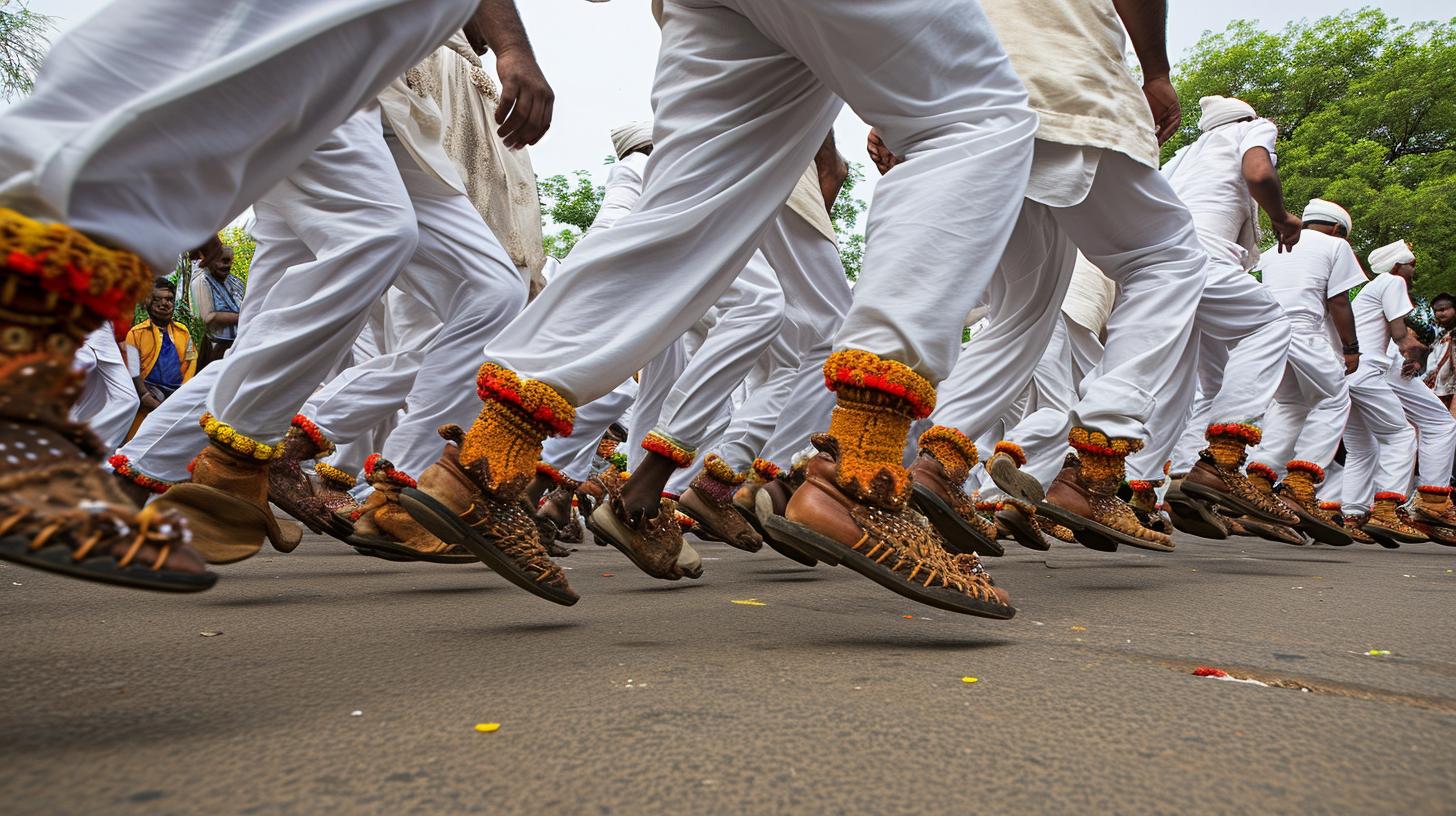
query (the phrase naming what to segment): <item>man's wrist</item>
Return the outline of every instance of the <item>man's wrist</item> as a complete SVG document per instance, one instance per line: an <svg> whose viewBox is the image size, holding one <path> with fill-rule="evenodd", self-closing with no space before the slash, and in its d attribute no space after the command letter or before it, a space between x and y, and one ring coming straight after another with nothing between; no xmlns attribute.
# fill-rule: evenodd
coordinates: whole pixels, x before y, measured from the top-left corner
<svg viewBox="0 0 1456 816"><path fill-rule="evenodd" d="M1346 355L1357 355L1361 354L1358 342L1353 343L1348 343L1343 345L1342 352Z"/></svg>

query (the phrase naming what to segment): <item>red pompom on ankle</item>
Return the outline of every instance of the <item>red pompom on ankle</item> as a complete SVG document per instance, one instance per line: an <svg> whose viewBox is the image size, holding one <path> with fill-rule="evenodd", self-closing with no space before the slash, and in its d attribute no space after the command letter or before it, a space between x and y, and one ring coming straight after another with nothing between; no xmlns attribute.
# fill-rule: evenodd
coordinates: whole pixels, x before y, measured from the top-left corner
<svg viewBox="0 0 1456 816"><path fill-rule="evenodd" d="M1278 481L1278 475L1270 466L1257 462L1251 462L1246 469L1247 474L1251 476L1261 476L1272 484Z"/></svg>
<svg viewBox="0 0 1456 816"><path fill-rule="evenodd" d="M1262 440L1262 431L1256 426L1245 423L1220 423L1209 425L1206 431L1206 437L1210 441L1216 437L1231 437L1248 445L1256 445Z"/></svg>
<svg viewBox="0 0 1456 816"><path fill-rule="evenodd" d="M1375 494L1374 499L1377 501L1394 501L1398 503L1404 503L1407 499L1405 495L1394 491L1382 491Z"/></svg>
<svg viewBox="0 0 1456 816"><path fill-rule="evenodd" d="M291 425L304 433L320 451L332 451L334 447L314 422L302 414L297 414L291 421Z"/></svg>
<svg viewBox="0 0 1456 816"><path fill-rule="evenodd" d="M416 488L417 484L415 480L403 472L395 469L392 464L378 453L373 453L366 460L364 464L364 472L367 480L371 482L386 481L401 487Z"/></svg>
<svg viewBox="0 0 1456 816"><path fill-rule="evenodd" d="M116 474L155 494L165 493L172 485L167 482L147 476L136 470L125 455L118 453L108 458L108 463ZM188 468L190 473L192 468L190 464Z"/></svg>
<svg viewBox="0 0 1456 816"><path fill-rule="evenodd" d="M648 433L641 444L642 448L650 452L655 453L668 459L677 467L682 468L689 467L696 458L696 450L688 448L655 431Z"/></svg>
<svg viewBox="0 0 1456 816"><path fill-rule="evenodd" d="M1432 485L1423 485L1416 488L1422 494L1434 496L1448 496L1452 495L1452 487L1448 486Z"/></svg>
<svg viewBox="0 0 1456 816"><path fill-rule="evenodd" d="M1015 461L1018 467L1024 467L1027 462L1027 457L1023 449L1016 443L1006 440L1001 440L994 445L993 454L999 453L1007 455Z"/></svg>

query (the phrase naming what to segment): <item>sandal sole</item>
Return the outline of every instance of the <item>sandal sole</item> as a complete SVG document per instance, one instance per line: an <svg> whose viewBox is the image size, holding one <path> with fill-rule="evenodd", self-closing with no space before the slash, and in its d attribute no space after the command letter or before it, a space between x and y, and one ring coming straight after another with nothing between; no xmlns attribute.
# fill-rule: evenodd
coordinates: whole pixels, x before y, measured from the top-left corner
<svg viewBox="0 0 1456 816"><path fill-rule="evenodd" d="M1354 543L1353 537L1343 530L1301 510L1294 510L1300 518L1300 523L1297 528L1303 532L1316 542L1332 546L1348 546Z"/></svg>
<svg viewBox="0 0 1456 816"><path fill-rule="evenodd" d="M1039 481L1019 468L1008 456L994 456L986 469L995 484L1008 495L1034 505L1045 501L1045 490Z"/></svg>
<svg viewBox="0 0 1456 816"><path fill-rule="evenodd" d="M792 540L802 546L835 553L834 563L845 566L885 588L910 600L949 612L1009 621L1016 613L1016 609L971 599L963 594L952 590L931 590L903 577L876 561L811 529L775 515L767 521L767 526L781 537Z"/></svg>
<svg viewBox="0 0 1456 816"><path fill-rule="evenodd" d="M800 544L794 541L778 537L768 523L770 519L783 518L775 510L772 497L760 491L760 498L755 498L755 513L764 530L765 539L778 551L786 555L792 560L812 566L822 563L828 566L835 566L839 562L831 560L832 554L826 554L811 546Z"/></svg>
<svg viewBox="0 0 1456 816"><path fill-rule="evenodd" d="M1045 534L1036 526L1034 521L1029 520L1020 512L997 511L996 518L999 522L1005 525L1015 541L1022 547L1036 551L1050 551L1052 546Z"/></svg>
<svg viewBox="0 0 1456 816"><path fill-rule="evenodd" d="M192 593L204 591L215 585L218 575L208 572L200 575L164 570L153 570L140 566L118 567L110 556L95 556L77 563L71 556L70 549L60 545L45 547L38 551L31 551L27 540L17 536L0 538L0 559L73 578L131 588L174 593Z"/></svg>
<svg viewBox="0 0 1456 816"><path fill-rule="evenodd" d="M408 560L428 563L445 564L475 564L480 560L472 555L446 554L428 554L415 551L392 540L379 537L355 534L350 536L345 542L355 547L387 554Z"/></svg>
<svg viewBox="0 0 1456 816"><path fill-rule="evenodd" d="M1297 517L1293 520L1278 517L1234 495L1225 493L1205 485L1185 481L1180 484L1180 489L1189 497L1232 510L1238 515L1248 516L1264 523L1288 525L1297 522Z"/></svg>
<svg viewBox="0 0 1456 816"><path fill-rule="evenodd" d="M494 571L518 587L544 599L563 606L573 606L580 598L554 591L537 583L507 555L460 520L453 511L417 488L403 488L400 498L401 506L419 523L444 542L463 546Z"/></svg>
<svg viewBox="0 0 1456 816"><path fill-rule="evenodd" d="M1213 540L1226 540L1230 535L1228 528L1219 518L1212 507L1183 494L1179 485L1174 485L1167 493L1165 500L1169 510L1169 514L1175 528L1187 534Z"/></svg>
<svg viewBox="0 0 1456 816"><path fill-rule="evenodd" d="M1004 549L999 543L991 541L970 525L949 505L931 490L919 484L912 484L911 502L935 527L952 550L962 554L976 554L989 557L1004 557Z"/></svg>
<svg viewBox="0 0 1456 816"><path fill-rule="evenodd" d="M809 557L790 547L785 546L779 543L767 533L757 516L735 504L735 508L759 534L767 546L775 552L795 562L807 567L813 567L817 565L818 561Z"/></svg>

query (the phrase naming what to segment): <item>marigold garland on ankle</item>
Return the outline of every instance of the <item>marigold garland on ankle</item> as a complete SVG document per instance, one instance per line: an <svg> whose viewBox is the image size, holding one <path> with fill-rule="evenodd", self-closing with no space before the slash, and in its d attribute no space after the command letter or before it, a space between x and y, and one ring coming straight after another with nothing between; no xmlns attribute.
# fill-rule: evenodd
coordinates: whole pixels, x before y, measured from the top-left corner
<svg viewBox="0 0 1456 816"><path fill-rule="evenodd" d="M172 485L171 483L148 476L135 469L127 456L117 453L110 457L108 462L116 474L155 494L161 494L167 491Z"/></svg>
<svg viewBox="0 0 1456 816"><path fill-rule="evenodd" d="M1253 477L1260 477L1266 480L1271 485L1278 481L1278 474L1269 466L1259 462L1251 462L1246 468L1247 475Z"/></svg>
<svg viewBox="0 0 1456 816"><path fill-rule="evenodd" d="M497 401L509 404L519 409L530 419L542 424L553 435L568 436L572 433L575 410L554 388L536 380L522 380L514 371L488 362L481 365L477 378L477 392L482 401Z"/></svg>
<svg viewBox="0 0 1456 816"><path fill-rule="evenodd" d="M387 482L402 487L417 488L417 482L408 475L395 469L392 463L385 459L378 453L372 453L366 460L364 464L364 473L367 480L372 483Z"/></svg>
<svg viewBox="0 0 1456 816"><path fill-rule="evenodd" d="M743 484L747 478L747 472L740 473L734 470L717 454L711 453L705 456L703 462L703 471L712 478L725 484L735 486Z"/></svg>
<svg viewBox="0 0 1456 816"><path fill-rule="evenodd" d="M641 447L651 453L655 453L668 459L678 468L690 467L696 458L696 450L674 440L655 430L648 433L643 440Z"/></svg>
<svg viewBox="0 0 1456 816"><path fill-rule="evenodd" d="M1320 501L1318 504L1319 509L1327 511L1339 512L1342 507L1341 503L1337 501Z"/></svg>
<svg viewBox="0 0 1456 816"><path fill-rule="evenodd" d="M1110 438L1104 433L1081 427L1073 427L1068 434L1069 445L1080 453L1095 456L1123 458L1142 449L1144 443L1140 440L1120 437Z"/></svg>
<svg viewBox="0 0 1456 816"><path fill-rule="evenodd" d="M1375 501L1392 501L1403 505L1407 499L1405 495L1401 493L1392 491L1382 491L1376 493L1374 497Z"/></svg>
<svg viewBox="0 0 1456 816"><path fill-rule="evenodd" d="M209 413L203 413L199 423L208 437L216 444L242 455L260 461L267 461L278 457L281 453L280 447L263 443L239 433L231 426L218 420Z"/></svg>
<svg viewBox="0 0 1456 816"><path fill-rule="evenodd" d="M1287 472L1301 472L1306 473L1313 477L1314 482L1319 483L1324 481L1326 475L1324 469L1316 463L1303 460L1291 460L1286 465Z"/></svg>
<svg viewBox="0 0 1456 816"><path fill-rule="evenodd" d="M1141 493L1154 493L1161 484L1161 480L1157 481L1143 480L1129 480L1127 483L1130 489L1134 494Z"/></svg>
<svg viewBox="0 0 1456 816"><path fill-rule="evenodd" d="M754 475L759 479L765 482L771 481L776 478L780 473L780 468L772 462L761 458L756 458L752 465Z"/></svg>
<svg viewBox="0 0 1456 816"><path fill-rule="evenodd" d="M969 472L979 461L978 452L975 444L971 439L958 429L946 426L936 425L922 433L917 443L919 448L940 463L942 467L953 481L964 481Z"/></svg>
<svg viewBox="0 0 1456 816"><path fill-rule="evenodd" d="M1027 457L1024 451L1020 445L1014 442L1007 440L1002 440L997 442L993 450L993 455L997 453L1004 454L1010 457L1016 463L1018 467L1024 467L1027 462Z"/></svg>
<svg viewBox="0 0 1456 816"><path fill-rule="evenodd" d="M291 421L291 425L305 434L319 451L318 455L323 456L333 452L334 444L327 439L315 423L307 417L297 413Z"/></svg>
<svg viewBox="0 0 1456 816"><path fill-rule="evenodd" d="M933 411L936 400L935 388L928 381L903 363L884 359L870 352L856 349L847 349L830 354L823 367L827 388L837 392L844 386L872 390L904 400L913 419L924 419Z"/></svg>
<svg viewBox="0 0 1456 816"><path fill-rule="evenodd" d="M1238 440L1247 445L1258 445L1262 438L1262 432L1257 426L1245 423L1218 423L1208 425L1205 436L1210 442L1218 437L1230 437Z"/></svg>
<svg viewBox="0 0 1456 816"><path fill-rule="evenodd" d="M67 225L36 221L10 209L0 208L0 242L7 250L0 272L7 272L32 280L45 290L72 304L81 306L106 320L116 319L131 312L133 305L145 297L152 283L151 269L132 253L103 247Z"/></svg>
<svg viewBox="0 0 1456 816"><path fill-rule="evenodd" d="M597 455L605 459L611 457L617 450L619 443L617 440L603 437L598 444Z"/></svg>
<svg viewBox="0 0 1456 816"><path fill-rule="evenodd" d="M1439 496L1448 497L1452 495L1452 488L1449 486L1433 485L1422 485L1417 487L1417 492L1430 496Z"/></svg>
<svg viewBox="0 0 1456 816"><path fill-rule="evenodd" d="M555 467L543 461L537 463L536 468L536 475L547 477L556 487L562 487L574 481L568 479Z"/></svg>
<svg viewBox="0 0 1456 816"><path fill-rule="evenodd" d="M316 461L314 467L316 475L331 483L342 486L346 489L351 489L357 485L357 480L355 476L325 462Z"/></svg>

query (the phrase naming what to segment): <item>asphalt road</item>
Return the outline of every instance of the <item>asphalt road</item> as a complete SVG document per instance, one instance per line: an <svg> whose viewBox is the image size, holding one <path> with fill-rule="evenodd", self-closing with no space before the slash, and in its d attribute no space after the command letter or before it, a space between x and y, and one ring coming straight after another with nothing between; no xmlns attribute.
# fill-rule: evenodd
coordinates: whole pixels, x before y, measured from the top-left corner
<svg viewBox="0 0 1456 816"><path fill-rule="evenodd" d="M1118 811L1452 813L1456 808L1456 548L1296 548L1244 539L1221 543L1181 538L1179 552L1102 554L1065 546L1046 554L1017 549L990 566L1021 611L1010 623L965 618L913 606L844 569L803 569L766 550L754 556L701 544L708 572L701 582L662 583L638 574L619 554L587 545L564 562L583 601L568 610L523 594L481 566L400 565L362 557L327 539L309 537L299 551L225 567L217 589L194 597L161 596L79 583L5 564L1 566L0 813L33 813L941 813ZM1201 664L1275 684L1266 687L1195 677Z"/></svg>

